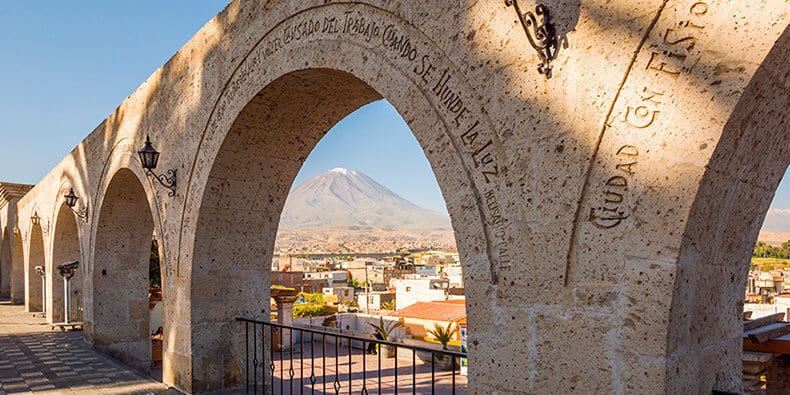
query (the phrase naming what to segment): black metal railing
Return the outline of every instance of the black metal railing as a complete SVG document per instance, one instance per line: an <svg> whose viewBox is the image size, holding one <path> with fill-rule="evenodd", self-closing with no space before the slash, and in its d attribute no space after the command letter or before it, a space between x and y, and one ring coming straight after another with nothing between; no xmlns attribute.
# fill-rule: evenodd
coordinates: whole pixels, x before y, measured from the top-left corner
<svg viewBox="0 0 790 395"><path fill-rule="evenodd" d="M464 353L374 339L314 328L287 326L278 323L241 318L236 318L243 324L242 333L245 349L245 387L247 393L282 394L328 393L341 394L397 393L411 390L412 394L466 394L466 376L459 375L460 360L467 357Z"/></svg>

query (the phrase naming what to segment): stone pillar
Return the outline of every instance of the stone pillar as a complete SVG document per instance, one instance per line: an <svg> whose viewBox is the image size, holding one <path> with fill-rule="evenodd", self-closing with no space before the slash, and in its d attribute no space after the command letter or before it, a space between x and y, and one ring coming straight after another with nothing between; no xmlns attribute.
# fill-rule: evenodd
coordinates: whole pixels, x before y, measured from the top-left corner
<svg viewBox="0 0 790 395"><path fill-rule="evenodd" d="M275 295L273 297L276 303L278 314L277 323L282 325L293 326L293 305L297 299L297 295ZM280 343L279 345L281 350L290 350L292 346L292 331L285 329L281 329Z"/></svg>
<svg viewBox="0 0 790 395"><path fill-rule="evenodd" d="M766 394L771 395L790 394L790 355L781 355L773 360L773 361L768 368L767 377L767 383Z"/></svg>
<svg viewBox="0 0 790 395"><path fill-rule="evenodd" d="M770 353L757 352L751 351L744 351L742 358L743 366L743 392L745 395L752 394L763 394L761 388L762 384L759 378L763 375L766 375L773 361L774 355Z"/></svg>

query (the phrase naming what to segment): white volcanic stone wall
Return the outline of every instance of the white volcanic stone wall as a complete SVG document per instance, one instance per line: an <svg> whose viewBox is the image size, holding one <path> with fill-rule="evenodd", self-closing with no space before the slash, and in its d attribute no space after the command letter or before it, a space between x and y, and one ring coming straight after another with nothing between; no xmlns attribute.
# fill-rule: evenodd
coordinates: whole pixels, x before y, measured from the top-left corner
<svg viewBox="0 0 790 395"><path fill-rule="evenodd" d="M238 387L244 376L241 334L235 316L267 317L268 270L279 214L291 183L308 152L334 123L365 103L384 97L400 111L425 151L447 202L464 268L470 336L470 393L678 393L740 390L740 309L748 257L762 219L790 159L787 143L790 35L786 0L736 1L589 0L546 1L562 43L550 79L537 72L538 57L529 44L512 6L503 1L375 1L336 3L315 0L283 2L234 1L125 101L18 203L19 229L28 230L34 209L50 226L57 217L65 187L72 187L90 212L88 222L77 221L84 272L86 338L127 362L143 362L141 333L120 333L119 317L141 324L137 312L142 296L133 266L136 246L156 232L163 263L165 320L164 381L190 393ZM178 184L175 197L143 172L135 155L148 134L162 155L157 173L177 169ZM129 276L128 282L96 280L113 256ZM116 210L125 191L137 197L118 222L102 223L106 210ZM47 266L52 266L53 231L44 234ZM119 173L126 181L108 201L104 196ZM520 2L529 11L535 3Z"/></svg>

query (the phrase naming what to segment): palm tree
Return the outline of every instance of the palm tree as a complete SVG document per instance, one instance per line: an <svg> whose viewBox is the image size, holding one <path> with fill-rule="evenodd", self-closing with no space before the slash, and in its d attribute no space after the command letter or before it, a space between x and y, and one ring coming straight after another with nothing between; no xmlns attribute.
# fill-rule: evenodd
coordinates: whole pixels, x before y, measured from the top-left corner
<svg viewBox="0 0 790 395"><path fill-rule="evenodd" d="M368 323L368 325L372 326L379 335L385 340L390 341L390 335L394 329L403 326L402 322L398 321L384 321L382 316L380 317L379 324ZM385 355L388 359L389 358L395 357L396 350L394 346L385 345L384 349L387 351Z"/></svg>
<svg viewBox="0 0 790 395"><path fill-rule="evenodd" d="M381 336L384 340L389 340L389 337L393 330L404 325L399 321L384 321L382 316L380 318L379 324L368 323L368 325L372 326Z"/></svg>
<svg viewBox="0 0 790 395"><path fill-rule="evenodd" d="M442 345L442 350L448 350L447 345L454 336L458 328L454 328L454 323L450 322L446 328L437 323L434 324L434 330L428 330L427 332L436 338ZM439 353L435 353L436 359L440 361L444 358L444 354Z"/></svg>

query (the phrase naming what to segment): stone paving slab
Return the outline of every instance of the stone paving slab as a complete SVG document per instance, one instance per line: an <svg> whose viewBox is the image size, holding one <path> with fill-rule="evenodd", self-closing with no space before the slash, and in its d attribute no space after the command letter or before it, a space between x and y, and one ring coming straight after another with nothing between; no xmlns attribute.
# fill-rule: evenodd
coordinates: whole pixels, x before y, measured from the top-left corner
<svg viewBox="0 0 790 395"><path fill-rule="evenodd" d="M24 307L12 305L4 301L0 303L0 395L15 394L174 394L180 393L155 380L104 355L82 340L82 331L53 332L43 319L24 312Z"/></svg>
<svg viewBox="0 0 790 395"><path fill-rule="evenodd" d="M398 358L386 358L380 353L373 355L366 354L365 350L356 348L348 349L347 343L335 348L334 343L325 345L320 342L297 343L293 350L281 352L271 352L264 355L258 352L257 366L254 359L250 368L258 372L258 377L253 373L250 381L253 387L257 377L259 384L258 389L274 393L330 393L355 394L377 393L386 394L410 394L463 395L467 394L467 376L436 366L432 369L431 364L423 361L424 357L405 349L398 353ZM261 379L266 368L273 375L266 374L271 380L265 384Z"/></svg>

